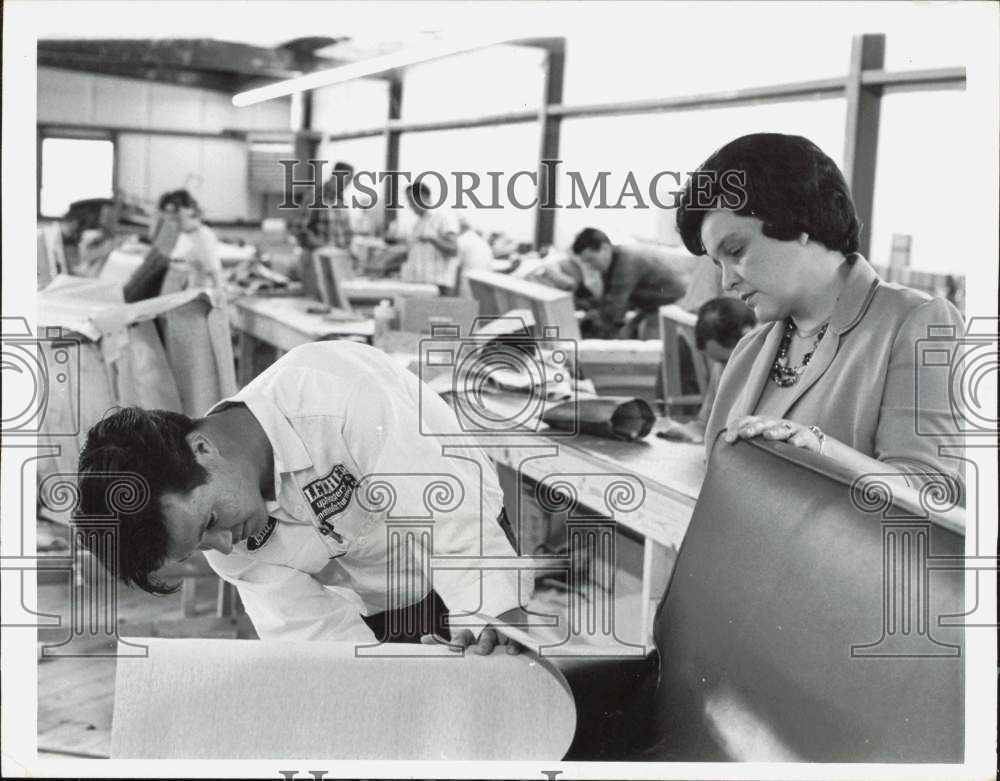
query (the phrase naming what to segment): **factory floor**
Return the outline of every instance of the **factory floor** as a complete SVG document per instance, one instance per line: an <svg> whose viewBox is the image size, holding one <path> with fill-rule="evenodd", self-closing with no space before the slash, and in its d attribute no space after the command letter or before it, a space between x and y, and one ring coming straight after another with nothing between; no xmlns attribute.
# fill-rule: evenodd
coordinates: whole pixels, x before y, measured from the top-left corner
<svg viewBox="0 0 1000 781"><path fill-rule="evenodd" d="M53 627L38 630L39 649L38 668L38 756L79 755L105 757L109 756L114 690L115 660L113 656L97 656L114 653L114 642L100 637L75 641L70 652L79 656L42 656L41 646L60 644L67 636L69 630ZM118 611L121 635L179 635L178 627L184 623L180 594L158 598L137 590L121 588L119 592ZM70 585L68 573L64 578L38 583L38 604L40 612L66 616L70 602ZM211 619L217 586L209 579L201 579L197 584L197 598L203 623ZM241 636L251 636L247 626L242 626ZM205 631L201 636L211 636L212 631Z"/></svg>

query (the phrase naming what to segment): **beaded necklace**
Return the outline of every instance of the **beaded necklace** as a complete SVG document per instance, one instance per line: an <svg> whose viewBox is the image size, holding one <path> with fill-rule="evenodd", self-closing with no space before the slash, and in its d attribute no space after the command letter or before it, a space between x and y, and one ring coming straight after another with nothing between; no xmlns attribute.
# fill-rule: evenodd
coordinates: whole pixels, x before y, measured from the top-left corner
<svg viewBox="0 0 1000 781"><path fill-rule="evenodd" d="M817 349L827 330L829 324L824 324L817 333L815 342L811 350L803 356L802 362L799 366L793 367L789 366L787 354L792 338L798 329L790 317L785 324L785 331L778 349L777 354L770 373L770 379L782 389L796 384Z"/></svg>

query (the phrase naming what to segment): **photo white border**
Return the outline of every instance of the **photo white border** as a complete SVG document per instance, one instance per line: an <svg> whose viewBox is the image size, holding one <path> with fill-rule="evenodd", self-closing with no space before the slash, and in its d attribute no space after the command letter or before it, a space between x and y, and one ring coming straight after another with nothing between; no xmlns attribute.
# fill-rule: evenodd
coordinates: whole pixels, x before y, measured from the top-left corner
<svg viewBox="0 0 1000 781"><path fill-rule="evenodd" d="M652 764L636 763L481 763L282 761L153 761L38 759L35 753L37 738L37 647L33 629L7 629L2 635L2 771L4 776L181 777L281 777L279 770L299 769L299 777L309 778L308 769L328 769L328 778L394 776L510 778L545 778L543 770L562 770L561 778L662 778L887 779L996 778L997 678L997 641L995 629L967 629L966 719L967 753L965 765ZM240 40L241 20L228 14L229 3L195 3L183 0L150 5L145 2L104 2L106 13L92 13L97 3L8 0L3 5L2 255L3 315L24 315L35 326L36 64L36 39L53 31L77 29L87 14L93 14L94 37L102 37L101 25L126 24L137 30L145 18L150 34L166 35L153 21L168 19L162 12L150 13L154 5L175 6L180 12L171 33L183 38L183 18L188 14L218 18L218 37ZM976 256L998 258L1000 100L997 5L988 2L953 7L969 18L967 76L967 91L975 108L973 127L952 129L969 135L972 147L994 152L962 195L968 202L965 222L954 229L963 233L963 245L983 248ZM967 282L967 312L971 315L997 315L998 266L985 267L962 255ZM996 551L997 484L987 476L997 474L996 451L974 453L982 477L980 507L986 509L980 520L993 525L981 531L981 545ZM581 5L516 3L516 11L537 17L545 23L583 24L608 5L599 3ZM864 14L864 32L878 32L880 20L910 4L847 3L843 12ZM407 9L393 5L393 15L411 19L423 18L425 28L436 15L457 13L455 4L414 3ZM21 502L4 492L2 518L5 540L10 540ZM387 16L383 3L341 3L347 13ZM277 15L305 13L287 3L271 3ZM996 593L980 594L996 616ZM777 11L772 4L756 4L761 13ZM497 4L483 4L478 11L497 11ZM947 123L949 118L928 116L926 121ZM28 544L34 545L34 524L30 524ZM628 20L619 3L614 13Z"/></svg>

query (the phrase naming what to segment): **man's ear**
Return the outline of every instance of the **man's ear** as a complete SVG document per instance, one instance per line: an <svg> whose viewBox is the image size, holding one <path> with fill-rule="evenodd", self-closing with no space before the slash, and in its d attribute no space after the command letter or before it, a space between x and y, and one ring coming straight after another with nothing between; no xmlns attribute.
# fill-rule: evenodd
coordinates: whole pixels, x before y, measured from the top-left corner
<svg viewBox="0 0 1000 781"><path fill-rule="evenodd" d="M193 430L186 436L186 440L195 457L198 462L218 456L219 452L213 441L204 432L197 430Z"/></svg>

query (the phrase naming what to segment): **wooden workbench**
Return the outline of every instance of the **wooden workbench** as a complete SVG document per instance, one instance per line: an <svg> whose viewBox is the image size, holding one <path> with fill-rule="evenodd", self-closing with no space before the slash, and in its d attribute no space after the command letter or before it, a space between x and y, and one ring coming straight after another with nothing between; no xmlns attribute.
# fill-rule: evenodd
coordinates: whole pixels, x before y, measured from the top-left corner
<svg viewBox="0 0 1000 781"><path fill-rule="evenodd" d="M635 442L618 441L584 434L565 436L554 433L543 424L536 434L501 437L482 437L479 441L496 463L540 484L571 483L576 492L575 500L592 511L613 518L617 524L642 537L643 547L640 638L651 638L652 620L657 601L669 579L677 552L686 532L705 475L704 446L667 441L650 434L646 439ZM644 495L624 510L608 508L607 491L615 476L638 479ZM498 394L484 397L491 409L518 408L525 403L523 399Z"/></svg>
<svg viewBox="0 0 1000 781"><path fill-rule="evenodd" d="M598 513L613 516L618 524L640 536L644 540L642 578L642 636L647 637L655 601L670 573L673 557L685 534L705 474L704 447L661 440L652 434L639 442L623 442L587 435L565 436L555 433L543 424L536 432L514 435L484 436L476 438L497 463L539 484L571 478L578 503ZM233 325L240 333L241 385L253 377L243 377L243 367L251 367L255 341L263 341L283 351L310 341L355 336L371 337L373 330L372 321L332 322L304 310L315 301L289 298L261 299L248 298L237 301L232 311ZM609 513L605 496L609 475L634 476L641 484L644 495L632 510ZM419 344L426 336L390 332L380 347L427 381L427 371L419 372ZM487 401L492 408L517 410L525 403L522 395L490 394Z"/></svg>
<svg viewBox="0 0 1000 781"><path fill-rule="evenodd" d="M498 436L482 436L477 439L498 465L542 485L570 479L576 492L575 500L590 510L613 518L620 525L643 539L641 638L649 637L656 599L662 592L670 575L677 550L686 532L705 474L704 447L659 439L652 433L643 440L635 442L618 441L584 434L566 436L551 430L543 422L536 432ZM420 364L420 343L432 341L426 336L391 331L379 345L424 381L434 378L435 368ZM613 475L632 476L641 483L644 495L634 508L623 511L609 511L605 493ZM497 393L484 395L484 401L491 410L511 419L527 403L524 396ZM457 349L459 342L435 339L435 347ZM517 491L518 502L524 493Z"/></svg>
<svg viewBox="0 0 1000 781"><path fill-rule="evenodd" d="M239 369L237 379L241 388L256 376L255 350L259 343L270 345L282 353L300 345L316 341L344 338L361 338L369 342L374 334L374 321L370 318L360 318L355 320L333 319L327 315L310 313L307 308L322 306L317 300L303 297L265 297L247 296L235 300L229 310L231 327L237 332Z"/></svg>

